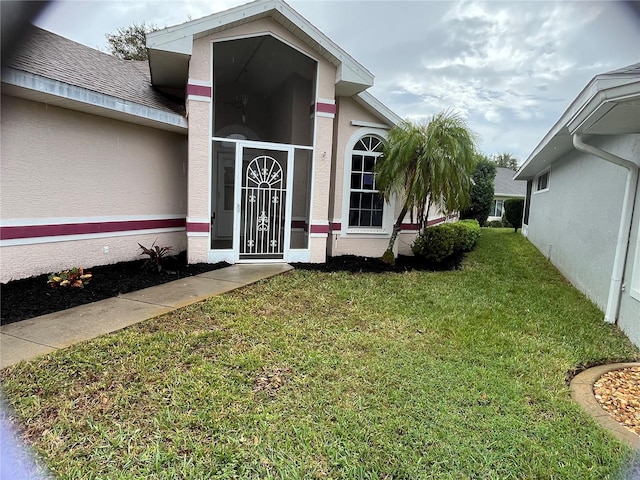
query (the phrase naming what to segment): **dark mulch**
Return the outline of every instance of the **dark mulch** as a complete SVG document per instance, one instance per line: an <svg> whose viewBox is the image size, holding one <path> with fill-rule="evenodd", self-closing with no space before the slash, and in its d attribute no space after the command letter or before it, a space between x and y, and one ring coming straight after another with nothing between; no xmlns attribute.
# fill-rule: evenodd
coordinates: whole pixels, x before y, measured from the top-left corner
<svg viewBox="0 0 640 480"><path fill-rule="evenodd" d="M461 268L461 263L463 258L463 254L452 256L452 257L440 263L430 263L418 257L410 256L399 256L396 260L395 265L389 265L383 262L378 258L364 257L349 255L334 257L329 257L327 262L322 264L302 263L298 263L292 264L295 268L323 272L377 273L395 272L398 273L417 270L424 271L438 271L457 270Z"/></svg>
<svg viewBox="0 0 640 480"><path fill-rule="evenodd" d="M70 308L172 281L177 279L199 274L228 266L225 262L214 264L201 263L188 265L186 261L186 256L184 252L174 257L165 258L163 272L152 271L144 267L144 260L125 262L85 269L92 274L92 281L84 288L61 287L53 289L47 283L48 274L10 282L0 285L1 311L1 324L3 325Z"/></svg>

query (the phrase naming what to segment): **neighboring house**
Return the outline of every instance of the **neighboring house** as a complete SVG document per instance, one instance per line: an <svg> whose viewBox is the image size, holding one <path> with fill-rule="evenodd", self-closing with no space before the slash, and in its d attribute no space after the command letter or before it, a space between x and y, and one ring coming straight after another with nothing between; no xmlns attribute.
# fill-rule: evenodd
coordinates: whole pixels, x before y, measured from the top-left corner
<svg viewBox="0 0 640 480"><path fill-rule="evenodd" d="M510 169L502 167L496 167L496 176L494 182L494 199L491 211L487 221L492 221L501 220L504 212L504 201L513 198L525 198L526 190L526 182L522 181L518 181L513 179L515 172Z"/></svg>
<svg viewBox="0 0 640 480"><path fill-rule="evenodd" d="M387 133L401 119L367 92L375 77L282 0L258 1L152 33L147 36L149 62L124 61L38 28L2 71L0 282L78 265L86 267L136 258L141 253L137 243L168 245L187 252L189 262L324 262L328 256L351 254L377 256L384 252L398 208L384 203L377 194L373 171ZM409 254L417 225L404 224L396 249ZM428 223L443 221L443 215L432 211Z"/></svg>
<svg viewBox="0 0 640 480"><path fill-rule="evenodd" d="M636 344L640 346L640 199L638 183L638 171L640 164L640 63L596 76L578 96L517 172L516 179L527 181L527 193L522 232L578 288L597 304L605 313L605 321L619 325Z"/></svg>

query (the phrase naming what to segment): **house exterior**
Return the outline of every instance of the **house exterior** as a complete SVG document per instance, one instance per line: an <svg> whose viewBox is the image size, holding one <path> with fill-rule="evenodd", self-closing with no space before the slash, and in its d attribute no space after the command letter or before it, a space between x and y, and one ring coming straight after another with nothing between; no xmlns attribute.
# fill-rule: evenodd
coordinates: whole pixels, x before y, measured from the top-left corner
<svg viewBox="0 0 640 480"><path fill-rule="evenodd" d="M494 180L494 198L491 211L487 221L494 221L501 220L504 212L504 201L508 199L517 198L525 199L526 189L526 182L513 179L515 171L502 167L496 167L496 176Z"/></svg>
<svg viewBox="0 0 640 480"><path fill-rule="evenodd" d="M605 320L618 325L636 345L640 345L640 199L638 183L638 172L640 165L640 63L596 76L576 98L518 171L515 179L528 181L522 231L537 248L578 288L605 312Z"/></svg>
<svg viewBox="0 0 640 480"><path fill-rule="evenodd" d="M261 0L147 35L148 62L123 61L38 28L2 71L0 230L0 282L80 265L87 267L137 258L141 245L168 245L187 252L188 262L325 262L327 257L348 254L379 256L385 249L399 205L384 203L377 194L373 170L388 130L402 120L366 91L375 81L371 73L282 0ZM398 253L408 253L418 226L405 224L396 247ZM444 220L442 213L432 211L429 220L431 224Z"/></svg>

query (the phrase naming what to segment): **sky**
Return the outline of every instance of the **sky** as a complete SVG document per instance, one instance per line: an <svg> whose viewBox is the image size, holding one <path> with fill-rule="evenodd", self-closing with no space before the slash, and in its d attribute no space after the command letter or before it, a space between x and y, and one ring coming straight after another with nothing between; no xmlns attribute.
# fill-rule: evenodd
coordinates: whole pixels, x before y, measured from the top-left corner
<svg viewBox="0 0 640 480"><path fill-rule="evenodd" d="M606 1L450 1L290 0L289 4L344 50L375 75L375 85L368 91L402 117L413 120L427 120L440 111L451 110L458 112L477 136L480 151L488 156L509 152L522 163L557 121L568 106L595 75L635 63L640 62L640 2ZM105 35L132 24L144 22L163 28L206 16L248 2L241 0L162 0L158 1L55 1L34 23L41 27L91 47L107 51Z"/></svg>

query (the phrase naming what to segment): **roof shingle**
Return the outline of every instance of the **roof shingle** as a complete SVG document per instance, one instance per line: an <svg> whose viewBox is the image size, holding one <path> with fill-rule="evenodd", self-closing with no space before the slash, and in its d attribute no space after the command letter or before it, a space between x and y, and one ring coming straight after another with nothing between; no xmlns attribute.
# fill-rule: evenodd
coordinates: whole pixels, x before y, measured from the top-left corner
<svg viewBox="0 0 640 480"><path fill-rule="evenodd" d="M512 179L516 172L507 168L499 167L498 166L494 183L494 189L495 195L506 196L514 196L525 197L526 193L526 181L516 181Z"/></svg>
<svg viewBox="0 0 640 480"><path fill-rule="evenodd" d="M164 94L152 87L148 63L144 61L123 60L112 56L37 27L33 27L32 33L27 41L20 46L6 66L23 71L129 101L149 107L177 114L184 115L184 107L181 101Z"/></svg>

